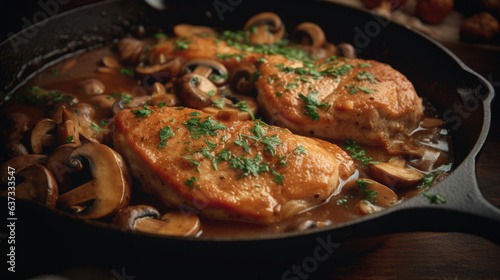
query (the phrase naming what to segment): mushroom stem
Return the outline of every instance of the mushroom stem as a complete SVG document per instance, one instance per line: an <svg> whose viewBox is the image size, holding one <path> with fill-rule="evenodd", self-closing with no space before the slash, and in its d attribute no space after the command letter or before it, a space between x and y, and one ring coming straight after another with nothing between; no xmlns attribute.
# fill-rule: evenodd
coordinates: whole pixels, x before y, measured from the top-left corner
<svg viewBox="0 0 500 280"><path fill-rule="evenodd" d="M192 73L198 74L207 78L209 77L212 72L212 68L205 65L199 65L194 69Z"/></svg>
<svg viewBox="0 0 500 280"><path fill-rule="evenodd" d="M80 205L96 199L98 195L97 194L97 190L96 185L94 181L89 182L84 184L59 196L58 205L63 208L69 208L75 205Z"/></svg>

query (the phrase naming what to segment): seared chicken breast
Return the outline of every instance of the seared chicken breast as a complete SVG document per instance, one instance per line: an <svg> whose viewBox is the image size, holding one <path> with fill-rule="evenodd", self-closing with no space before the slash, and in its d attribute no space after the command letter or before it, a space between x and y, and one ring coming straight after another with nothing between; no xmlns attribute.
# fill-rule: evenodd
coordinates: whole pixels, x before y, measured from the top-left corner
<svg viewBox="0 0 500 280"><path fill-rule="evenodd" d="M423 116L422 100L417 95L413 86L404 75L385 64L371 60L336 58L319 61L312 65L305 65L301 62L289 60L282 56L268 56L265 62L260 64L259 69L261 75L256 84L260 108L271 123L286 127L295 133L331 140L340 140L351 139L361 143L386 147L390 145L390 139L399 133L407 134L417 127Z"/></svg>
<svg viewBox="0 0 500 280"><path fill-rule="evenodd" d="M193 36L188 38L171 40L154 48L153 53L166 55L167 57L180 56L188 59L201 58L215 59L230 69L240 63L253 63L257 65L260 75L256 83L259 107L270 123L290 129L293 133L329 140L341 140L352 139L357 142L372 145L390 147L394 138L398 135L407 135L418 126L423 117L422 101L417 94L411 82L402 74L388 65L373 60L351 59L331 57L307 64L298 60L293 60L281 55L269 55L248 51L229 45L226 41L208 37ZM186 49L179 48L179 42L190 42Z"/></svg>
<svg viewBox="0 0 500 280"><path fill-rule="evenodd" d="M265 224L273 223L292 216L300 211L323 204L338 187L339 177L348 178L354 171L354 165L348 155L336 146L330 143L293 134L287 130L278 127L270 126L260 121L228 121L218 120L213 116L196 110L177 108L144 107L136 110L123 110L110 121L114 147L127 161L133 174L141 183L144 190L157 196L165 205L173 207L191 207L211 218L237 220Z"/></svg>

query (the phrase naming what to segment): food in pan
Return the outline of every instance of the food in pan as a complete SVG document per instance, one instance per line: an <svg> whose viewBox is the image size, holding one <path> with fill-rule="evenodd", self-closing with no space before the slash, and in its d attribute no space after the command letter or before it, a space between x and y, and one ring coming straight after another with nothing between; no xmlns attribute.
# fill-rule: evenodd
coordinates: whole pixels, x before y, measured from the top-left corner
<svg viewBox="0 0 500 280"><path fill-rule="evenodd" d="M267 12L253 16L240 31L228 30L218 31L209 27L178 24L170 32L142 38L121 38L116 44L77 55L44 70L17 91L0 107L5 150L2 167L2 184L7 185L9 166L14 170L18 184L16 197L32 200L47 206L70 212L82 218L99 220L121 229L171 235L213 236L261 234L300 230L340 223L383 210L423 191L449 171L453 160L446 129L431 105L418 96L412 84L402 73L382 62L357 58L353 46L346 44L332 45L318 25L308 22L300 24L288 35L278 15Z"/></svg>

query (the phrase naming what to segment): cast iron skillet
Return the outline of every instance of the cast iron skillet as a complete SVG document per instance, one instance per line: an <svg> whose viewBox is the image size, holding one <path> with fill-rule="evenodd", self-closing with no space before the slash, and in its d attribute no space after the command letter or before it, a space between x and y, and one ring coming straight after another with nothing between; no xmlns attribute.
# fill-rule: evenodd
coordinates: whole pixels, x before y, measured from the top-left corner
<svg viewBox="0 0 500 280"><path fill-rule="evenodd" d="M82 7L53 17L41 26L33 26L8 39L0 45L0 53L2 60L0 85L4 94L10 92L44 66L76 53L110 43L115 39L134 33L139 25L162 27L167 32L177 23L199 24L221 28L241 28L249 17L261 11L273 11L280 15L289 31L302 21L312 21L323 27L329 41L335 43L347 42L353 44L362 58L378 60L389 64L403 73L412 81L419 95L426 97L438 110L450 129L455 159L453 172L443 181L431 188L432 194L443 193L446 197L446 205L431 204L427 198L420 195L387 210L346 223L306 231L261 236L217 238L165 237L139 233L122 232L98 222L82 220L63 212L50 210L29 202L17 201L16 208L17 266L20 273L57 270L71 263L102 263L109 268L119 271L125 266L131 275L155 271L170 273L177 269L187 273L198 272L202 275L210 275L210 271L243 271L245 276L272 267L279 276L294 264L314 256L314 250L319 246L333 242L341 244L338 248L332 245L329 255L337 255L361 238L405 231L457 231L474 233L500 243L500 211L483 198L478 188L475 171L476 158L486 138L490 122L490 105L495 91L487 81L469 68L443 46L426 36L361 11L325 2L299 1L288 1L284 10L283 3L252 1L208 1L201 3L190 1L175 1L163 12L156 11L138 0L106 1ZM7 205L4 198L1 205Z"/></svg>

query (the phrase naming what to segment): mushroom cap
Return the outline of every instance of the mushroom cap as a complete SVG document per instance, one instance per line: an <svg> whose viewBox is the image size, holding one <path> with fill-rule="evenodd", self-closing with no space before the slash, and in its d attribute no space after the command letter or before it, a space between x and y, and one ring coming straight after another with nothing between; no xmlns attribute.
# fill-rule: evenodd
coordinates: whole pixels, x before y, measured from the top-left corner
<svg viewBox="0 0 500 280"><path fill-rule="evenodd" d="M399 199L396 193L389 188L371 179L364 178L361 178L347 182L343 187L342 191L348 194L360 199L360 202L358 204L359 208L363 213L368 214L384 209L393 205L397 203ZM367 198L367 194L371 192L376 192L371 199Z"/></svg>
<svg viewBox="0 0 500 280"><path fill-rule="evenodd" d="M156 80L166 80L164 81L170 80L178 75L181 70L183 60L179 57L175 57L162 62L150 65L139 64L135 69L135 73L141 77L145 77L149 75L153 77Z"/></svg>
<svg viewBox="0 0 500 280"><path fill-rule="evenodd" d="M60 192L65 192L72 184L72 176L70 175L77 173L82 170L83 167L80 161L76 166L69 166L67 163L68 155L79 145L74 143L70 143L68 144L64 144L56 148L48 157L45 167L53 174L58 186Z"/></svg>
<svg viewBox="0 0 500 280"><path fill-rule="evenodd" d="M16 156L26 155L29 153L25 145L21 143L22 142L15 140L17 141L11 141L6 144L5 147L6 152L8 157L11 158L18 157Z"/></svg>
<svg viewBox="0 0 500 280"><path fill-rule="evenodd" d="M215 60L211 59L194 59L185 63L182 67L181 72L182 74L195 73L210 79L216 86L221 86L227 83L228 70L223 64ZM212 74L217 74L213 76Z"/></svg>
<svg viewBox="0 0 500 280"><path fill-rule="evenodd" d="M157 209L151 206L145 205L137 205L133 206L129 206L117 212L110 223L119 227L132 230L136 230L136 223L138 219L147 218L153 219L157 219L160 215Z"/></svg>
<svg viewBox="0 0 500 280"><path fill-rule="evenodd" d="M140 59L142 53L145 47L144 43L134 38L127 37L120 40L117 45L118 49L118 54L119 60L127 64L134 65L138 63Z"/></svg>
<svg viewBox="0 0 500 280"><path fill-rule="evenodd" d="M51 208L55 208L58 196L58 188L54 177L48 169L38 164L34 164L25 168L17 174L16 178L19 178L24 181L16 186L16 199L25 199L37 202Z"/></svg>
<svg viewBox="0 0 500 280"><path fill-rule="evenodd" d="M251 28L256 28L255 33L254 31L250 32L249 36L249 40L251 44L272 44L285 35L285 27L282 21L278 15L274 13L270 12L264 12L251 17L244 26L244 30L251 30Z"/></svg>
<svg viewBox="0 0 500 280"><path fill-rule="evenodd" d="M255 89L254 82L254 75L257 71L256 66L252 63L247 63L243 64L239 64L231 73L230 78L230 84L231 88L237 92L249 92Z"/></svg>
<svg viewBox="0 0 500 280"><path fill-rule="evenodd" d="M47 150L45 147L54 146L56 143L54 135L57 127L57 123L51 119L46 118L42 118L34 124L29 136L31 149L33 153L40 154Z"/></svg>
<svg viewBox="0 0 500 280"><path fill-rule="evenodd" d="M34 164L40 164L42 165L46 163L47 159L47 155L37 154L28 154L26 155L22 155L12 158L5 162L0 166L0 171L2 184L7 184L9 175L8 173L9 167L13 168L17 173L21 172L25 168Z"/></svg>
<svg viewBox="0 0 500 280"><path fill-rule="evenodd" d="M303 22L297 26L291 36L293 41L300 44L305 45L316 47L320 47L326 44L326 37L321 27L314 23L310 22Z"/></svg>
<svg viewBox="0 0 500 280"><path fill-rule="evenodd" d="M174 85L176 94L181 98L188 107L193 108L200 109L208 107L212 105L211 97L209 94L211 91L215 96L218 92L217 87L207 78L203 76L193 73L188 73L183 76L175 81Z"/></svg>
<svg viewBox="0 0 500 280"><path fill-rule="evenodd" d="M92 176L92 180L63 194L59 198L58 203L62 208L69 209L75 206L87 206L77 215L91 219L97 219L111 216L119 210L127 206L130 200L131 190L131 182L130 173L121 156L110 148L105 145L97 143L87 143L76 148L68 155L68 165L75 165L85 159L88 163Z"/></svg>
<svg viewBox="0 0 500 280"><path fill-rule="evenodd" d="M104 85L100 80L93 78L89 79L87 79L82 81L78 83L78 91L84 95L89 96L103 94L105 90L105 86Z"/></svg>

